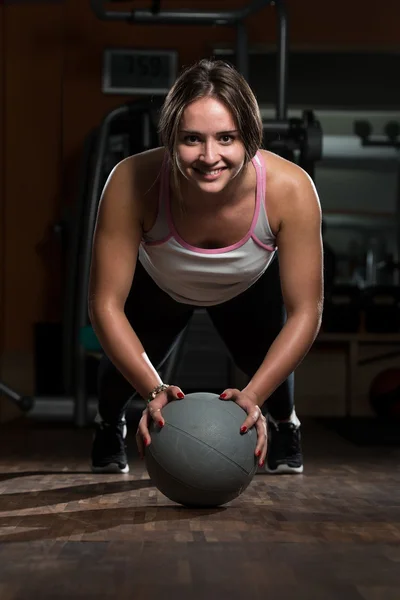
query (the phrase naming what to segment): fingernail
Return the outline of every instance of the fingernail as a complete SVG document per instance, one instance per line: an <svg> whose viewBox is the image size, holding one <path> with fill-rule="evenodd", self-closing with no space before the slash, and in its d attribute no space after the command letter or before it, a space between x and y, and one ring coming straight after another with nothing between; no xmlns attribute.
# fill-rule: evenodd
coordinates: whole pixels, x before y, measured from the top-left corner
<svg viewBox="0 0 400 600"><path fill-rule="evenodd" d="M261 454L261 452L259 449L256 453L256 455L258 458Z"/></svg>
<svg viewBox="0 0 400 600"><path fill-rule="evenodd" d="M220 396L220 398L224 399L225 397L226 399L226 393L222 393Z"/></svg>
<svg viewBox="0 0 400 600"><path fill-rule="evenodd" d="M177 395L177 396L179 399L183 399L184 398L184 394L181 392L180 391Z"/></svg>
<svg viewBox="0 0 400 600"><path fill-rule="evenodd" d="M160 422L158 423L160 427L163 427L165 424L166 423L162 421L158 421Z"/></svg>
<svg viewBox="0 0 400 600"><path fill-rule="evenodd" d="M247 428L246 426L242 426L240 430L242 434L243 433L247 432Z"/></svg>
<svg viewBox="0 0 400 600"><path fill-rule="evenodd" d="M265 463L265 461L261 461L259 464L260 467L263 467Z"/></svg>
<svg viewBox="0 0 400 600"><path fill-rule="evenodd" d="M147 448L150 444L150 441L146 439L147 440L144 440L145 445Z"/></svg>

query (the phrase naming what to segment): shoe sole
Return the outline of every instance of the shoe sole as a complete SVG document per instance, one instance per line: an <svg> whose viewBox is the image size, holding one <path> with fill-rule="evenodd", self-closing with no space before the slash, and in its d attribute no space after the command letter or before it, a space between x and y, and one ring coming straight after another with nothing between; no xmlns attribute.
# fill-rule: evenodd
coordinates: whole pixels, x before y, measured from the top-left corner
<svg viewBox="0 0 400 600"><path fill-rule="evenodd" d="M129 465L127 465L122 469L115 463L110 463L110 464L100 467L91 466L91 471L94 473L119 474L125 474L129 472ZM125 439L127 435L127 427L125 423L124 423L122 435L123 439Z"/></svg>
<svg viewBox="0 0 400 600"><path fill-rule="evenodd" d="M266 464L265 468L265 472L269 473L270 474L299 474L303 473L303 465L299 467L291 467L287 465L280 465L275 469L270 469Z"/></svg>
<svg viewBox="0 0 400 600"><path fill-rule="evenodd" d="M91 469L93 473L98 473L119 474L125 474L129 472L129 465L127 465L123 468L119 467L118 465L114 463L109 463L111 464L101 467L96 467L92 465Z"/></svg>

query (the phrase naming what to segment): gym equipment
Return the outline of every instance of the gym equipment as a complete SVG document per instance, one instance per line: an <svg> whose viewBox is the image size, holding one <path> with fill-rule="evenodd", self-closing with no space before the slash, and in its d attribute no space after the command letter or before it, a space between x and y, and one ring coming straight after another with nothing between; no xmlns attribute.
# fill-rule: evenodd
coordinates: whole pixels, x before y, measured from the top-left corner
<svg viewBox="0 0 400 600"><path fill-rule="evenodd" d="M218 395L207 393L186 394L184 400L171 402L162 409L165 425L161 428L153 423L150 427L152 442L145 452L145 458L149 476L159 490L170 499L182 505L196 507L211 507L223 505L239 496L249 485L257 469L257 459L254 454L257 441L257 433L254 427L246 433L241 435L240 428L248 414L234 402L220 400Z"/></svg>
<svg viewBox="0 0 400 600"><path fill-rule="evenodd" d="M307 110L303 112L302 118L293 118L282 121L278 123L275 121L263 121L264 138L263 139L264 147L286 158L292 162L296 162L296 152L298 155L297 163L314 179L315 173L315 163L321 160L323 152L322 140L323 136L322 127L311 110Z"/></svg>
<svg viewBox="0 0 400 600"><path fill-rule="evenodd" d="M400 123L395 121L388 121L384 127L384 131L386 138L382 136L373 136L373 128L370 122L366 120L358 120L354 122L354 132L356 136L360 138L362 147L394 148L396 150L400 150ZM388 257L374 265L375 276L379 271L385 271L392 274L396 279L395 283L398 283L400 265L398 255L400 248L400 168L399 153L397 153L397 178L398 182L397 187L396 216L397 240L397 252L396 261L392 257Z"/></svg>
<svg viewBox="0 0 400 600"><path fill-rule="evenodd" d="M370 404L376 415L381 418L400 419L400 369L391 368L383 371L374 378L370 386L369 395Z"/></svg>
<svg viewBox="0 0 400 600"><path fill-rule="evenodd" d="M322 146L323 134L321 126L312 110L304 111L301 118L287 118L287 66L288 46L287 15L283 0L255 0L243 8L229 11L171 10L161 10L161 2L152 5L151 10L133 9L129 12L105 10L103 0L91 0L91 8L100 20L125 21L133 25L142 23L151 24L213 25L236 26L236 66L243 76L248 80L248 44L245 20L252 14L269 5L274 5L277 13L278 43L277 66L277 95L276 118L272 120L263 120L263 143L264 147L300 165L314 179L315 163L322 158ZM148 93L149 72L154 61L158 61L153 78L151 93L160 93L167 79L171 77L176 64L176 58L172 51L140 50L126 49L106 49L104 60L103 90L107 93ZM133 69L129 67L133 60L142 61L143 77L137 68ZM115 60L119 56L126 60L119 60L119 67L115 66L116 74L113 78L112 56ZM120 89L118 89L113 81L118 81Z"/></svg>
<svg viewBox="0 0 400 600"><path fill-rule="evenodd" d="M17 393L13 390L4 384L0 382L0 393L3 394L13 401L19 407L22 412L27 412L33 408L34 404L34 398L30 396L24 396Z"/></svg>
<svg viewBox="0 0 400 600"><path fill-rule="evenodd" d="M133 25L138 24L192 25L232 26L236 27L236 41L237 67L244 77L248 79L248 42L245 21L248 17L269 5L274 5L276 9L278 26L278 87L277 120L286 119L287 111L286 93L287 83L287 17L283 0L253 0L250 4L239 9L227 11L218 10L208 11L193 9L161 10L161 1L151 6L150 10L142 9L133 9L129 12L105 10L104 5L104 0L90 0L91 7L95 15L101 20L118 21L124 21Z"/></svg>
<svg viewBox="0 0 400 600"><path fill-rule="evenodd" d="M400 331L400 292L398 286L386 285L371 286L364 291L364 298L363 302L365 314L365 330L372 333L395 333Z"/></svg>
<svg viewBox="0 0 400 600"><path fill-rule="evenodd" d="M80 233L77 243L72 281L74 286L69 301L72 307L69 317L70 326L72 331L72 355L74 363L71 367L74 374L74 419L77 426L84 426L87 421L87 401L86 370L88 357L101 354L102 350L88 320L87 302L92 243L99 201L105 182L112 168L121 160L129 155L154 147L158 145L155 116L160 107L159 101L154 98L150 100L145 99L129 102L115 109L105 116L97 131L91 159L93 167L85 195L81 200L82 206L81 210Z"/></svg>
<svg viewBox="0 0 400 600"><path fill-rule="evenodd" d="M384 130L387 139L382 139L382 137L371 138L373 131L371 124L365 120L358 120L354 122L354 134L359 137L363 146L368 147L374 146L381 147L393 147L400 150L400 123L393 121L387 123Z"/></svg>

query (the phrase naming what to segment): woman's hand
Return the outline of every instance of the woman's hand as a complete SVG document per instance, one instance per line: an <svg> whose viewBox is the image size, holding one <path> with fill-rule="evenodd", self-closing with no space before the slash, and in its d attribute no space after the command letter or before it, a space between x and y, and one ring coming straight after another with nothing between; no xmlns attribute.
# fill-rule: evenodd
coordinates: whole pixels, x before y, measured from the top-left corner
<svg viewBox="0 0 400 600"><path fill-rule="evenodd" d="M164 426L165 422L162 415L161 410L168 402L175 400L180 400L184 398L184 394L180 388L176 386L169 386L167 390L158 394L155 399L148 403L142 414L136 434L136 441L140 457L144 458L144 448L150 445L151 441L151 437L149 433L149 427L152 419L160 428Z"/></svg>
<svg viewBox="0 0 400 600"><path fill-rule="evenodd" d="M254 426L256 427L257 435L257 443L255 451L255 455L259 458L259 466L262 467L264 465L267 452L267 429L266 420L259 407L251 396L237 389L227 389L219 396L223 400L233 400L249 414L240 428L241 433L246 433L248 429Z"/></svg>

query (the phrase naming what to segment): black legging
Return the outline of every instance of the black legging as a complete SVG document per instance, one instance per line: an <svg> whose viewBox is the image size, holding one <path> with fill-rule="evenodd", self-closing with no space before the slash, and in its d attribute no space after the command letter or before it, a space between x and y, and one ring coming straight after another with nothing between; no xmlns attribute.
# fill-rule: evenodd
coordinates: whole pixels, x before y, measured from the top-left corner
<svg viewBox="0 0 400 600"><path fill-rule="evenodd" d="M285 313L280 284L278 259L275 259L261 278L247 290L236 297L222 304L206 308L217 331L226 345L237 367L243 371L248 377L252 377L262 362L269 348L280 331L285 321ZM138 261L131 290L125 306L125 313L153 365L158 369L166 359L177 337L187 325L196 307L177 302L157 286ZM99 413L106 422L112 423L121 419L127 409L134 390L106 356L100 362L98 382L99 406ZM267 400L262 409L264 414L268 411L275 420L283 420L289 418L294 406L294 374L287 378Z"/></svg>

